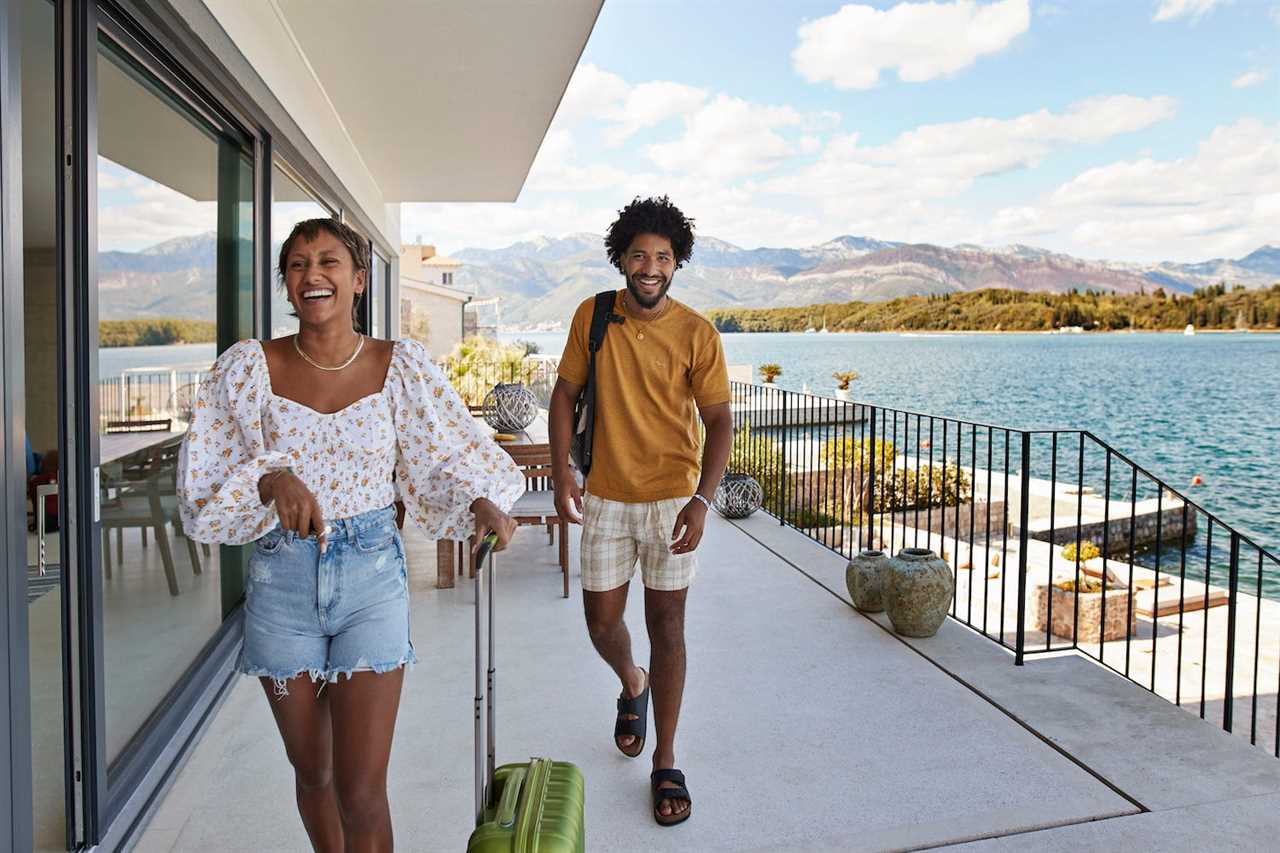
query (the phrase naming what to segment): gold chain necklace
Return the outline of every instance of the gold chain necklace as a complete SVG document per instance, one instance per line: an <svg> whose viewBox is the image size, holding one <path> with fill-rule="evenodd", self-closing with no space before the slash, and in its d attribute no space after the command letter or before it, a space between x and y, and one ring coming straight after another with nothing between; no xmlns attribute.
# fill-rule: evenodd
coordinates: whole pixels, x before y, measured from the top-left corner
<svg viewBox="0 0 1280 853"><path fill-rule="evenodd" d="M662 310L657 315L646 321L642 321L633 313L628 298L628 294L624 293L623 298L624 307L627 311L633 321L640 325L636 335L637 340L645 340L645 330L647 330L650 324L664 316L670 305L670 300L668 299Z"/></svg>
<svg viewBox="0 0 1280 853"><path fill-rule="evenodd" d="M351 356L338 366L325 366L312 359L301 347L299 341L300 336L295 334L293 338L293 346L300 357L310 365L320 370L332 372L340 371L351 365L361 353L365 340L365 336L359 334L357 344Z"/></svg>

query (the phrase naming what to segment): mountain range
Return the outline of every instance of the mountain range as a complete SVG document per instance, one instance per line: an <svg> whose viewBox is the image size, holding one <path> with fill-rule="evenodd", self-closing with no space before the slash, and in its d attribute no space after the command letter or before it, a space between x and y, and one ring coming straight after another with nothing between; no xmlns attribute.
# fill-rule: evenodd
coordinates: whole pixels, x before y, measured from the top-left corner
<svg viewBox="0 0 1280 853"><path fill-rule="evenodd" d="M692 260L676 273L673 288L679 299L700 310L716 307L777 307L855 301L883 301L904 296L949 293L991 288L1057 292L1090 289L1126 293L1161 288L1178 294L1221 282L1259 288L1280 281L1280 246L1265 246L1240 259L1214 259L1190 264L1166 262L1148 264L1084 260L1023 244L994 249L965 243L954 247L890 242L865 237L842 236L809 248L742 248L712 237L698 237ZM452 255L465 263L454 284L482 296L502 296L501 321L509 326L564 322L579 303L597 291L620 286L619 274L606 260L601 236L581 233L559 238L539 238L495 250L465 249Z"/></svg>
<svg viewBox="0 0 1280 853"><path fill-rule="evenodd" d="M1280 246L1268 245L1238 259L1214 259L1196 263L1140 263L1086 260L1025 245L991 248L967 244L950 247L892 242L845 235L808 248L743 248L709 236L697 238L693 259L675 274L672 294L698 310L720 307L776 307L851 301L883 301L904 296L958 292L997 287L1028 291L1102 290L1133 293L1158 287L1178 294L1221 282L1261 288L1280 281ZM501 322L505 325L551 324L566 321L578 304L597 291L621 286L619 274L606 260L601 235L578 233L559 238L541 237L497 249L468 248L451 254L465 264L457 273L453 285L482 297L501 296ZM209 319L215 314L215 234L209 233L167 241L139 252L106 252L99 254L100 319L138 319L152 317Z"/></svg>

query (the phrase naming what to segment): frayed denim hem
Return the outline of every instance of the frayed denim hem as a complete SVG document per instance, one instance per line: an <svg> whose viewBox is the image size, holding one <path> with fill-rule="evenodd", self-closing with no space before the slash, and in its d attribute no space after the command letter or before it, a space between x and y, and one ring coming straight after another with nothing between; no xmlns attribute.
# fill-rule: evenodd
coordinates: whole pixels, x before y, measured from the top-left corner
<svg viewBox="0 0 1280 853"><path fill-rule="evenodd" d="M410 669L417 663L417 658L415 653L411 648L408 653L395 662L376 664L363 663L363 659L355 666L350 668L329 670L323 677L326 682L338 682L342 676L351 677L354 672L361 671L371 671L377 674L383 674L404 667Z"/></svg>
<svg viewBox="0 0 1280 853"><path fill-rule="evenodd" d="M352 667L327 670L312 668L302 668L289 672L275 672L259 667L246 667L242 665L237 668L241 674L252 677L269 678L272 682L275 696L279 699L289 695L287 682L304 674L308 676L313 683L319 683L317 696L326 683L337 682L344 675L349 679L356 671L371 671L380 675L403 667L412 668L417 662L416 653L411 649L397 661L387 663L367 664L362 660Z"/></svg>

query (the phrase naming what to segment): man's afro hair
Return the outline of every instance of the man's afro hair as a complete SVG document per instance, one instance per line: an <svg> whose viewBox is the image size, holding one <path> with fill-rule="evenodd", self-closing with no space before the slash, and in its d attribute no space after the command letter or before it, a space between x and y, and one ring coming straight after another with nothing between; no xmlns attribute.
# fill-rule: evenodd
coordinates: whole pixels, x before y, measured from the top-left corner
<svg viewBox="0 0 1280 853"><path fill-rule="evenodd" d="M665 195L659 198L636 198L619 212L619 216L610 227L605 237L605 245L609 260L618 270L623 270L623 256L638 234L651 233L665 237L670 241L675 256L676 268L680 268L691 257L694 243L694 220L686 217Z"/></svg>

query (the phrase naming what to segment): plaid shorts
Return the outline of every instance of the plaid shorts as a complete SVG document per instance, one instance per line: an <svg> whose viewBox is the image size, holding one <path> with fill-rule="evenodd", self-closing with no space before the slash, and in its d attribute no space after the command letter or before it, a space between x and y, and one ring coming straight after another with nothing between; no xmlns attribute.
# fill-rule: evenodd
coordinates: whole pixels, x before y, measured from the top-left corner
<svg viewBox="0 0 1280 853"><path fill-rule="evenodd" d="M638 558L645 588L661 591L681 590L689 586L696 572L696 558L694 553L675 555L669 551L676 517L688 501L687 497L640 503L627 503L608 500L587 494L584 499L581 551L581 571L583 588L588 591L603 592L618 588L632 579Z"/></svg>

